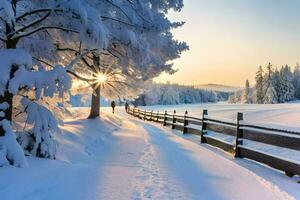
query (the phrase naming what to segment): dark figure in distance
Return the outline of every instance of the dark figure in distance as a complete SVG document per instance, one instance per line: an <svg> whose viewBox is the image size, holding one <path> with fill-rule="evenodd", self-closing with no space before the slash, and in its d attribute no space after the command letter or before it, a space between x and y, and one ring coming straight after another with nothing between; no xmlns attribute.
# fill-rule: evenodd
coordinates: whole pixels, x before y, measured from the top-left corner
<svg viewBox="0 0 300 200"><path fill-rule="evenodd" d="M127 113L128 111L129 105L126 101L125 105L125 109Z"/></svg>
<svg viewBox="0 0 300 200"><path fill-rule="evenodd" d="M113 115L114 113L115 108L116 104L115 106L115 101L112 101L111 103L112 111Z"/></svg>

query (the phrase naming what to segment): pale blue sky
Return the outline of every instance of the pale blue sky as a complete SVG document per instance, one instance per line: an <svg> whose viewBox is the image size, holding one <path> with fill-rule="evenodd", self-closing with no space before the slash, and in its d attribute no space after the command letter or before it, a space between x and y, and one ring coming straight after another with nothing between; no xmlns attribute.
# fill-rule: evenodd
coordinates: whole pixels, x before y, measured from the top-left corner
<svg viewBox="0 0 300 200"><path fill-rule="evenodd" d="M234 85L243 85L246 78L252 82L256 70L259 65L266 65L269 61L278 66L285 64L295 65L300 59L300 0L185 0L185 6L181 13L170 13L170 17L175 20L182 20L187 22L181 29L174 32L177 39L186 41L190 45L190 50L182 55L182 57L175 62L175 67L180 70L173 76L163 75L156 80L166 82L167 81L185 84L195 84L214 83Z"/></svg>

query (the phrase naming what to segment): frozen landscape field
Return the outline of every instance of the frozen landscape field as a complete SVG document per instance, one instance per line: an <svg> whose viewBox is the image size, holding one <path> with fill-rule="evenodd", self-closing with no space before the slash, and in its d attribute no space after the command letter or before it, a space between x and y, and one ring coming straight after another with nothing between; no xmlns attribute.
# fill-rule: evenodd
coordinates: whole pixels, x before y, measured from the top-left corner
<svg viewBox="0 0 300 200"><path fill-rule="evenodd" d="M166 110L171 114L175 108L177 114L183 115L186 110L187 110L190 116L198 117L201 118L203 109L208 109L208 115L213 118L218 118L230 120L236 120L237 112L241 112L244 113L244 120L253 122L258 123L280 125L286 128L300 131L300 103L274 104L230 104L223 102L218 103L191 104L174 105L160 106L152 106L140 107L144 109L158 111L163 112Z"/></svg>
<svg viewBox="0 0 300 200"><path fill-rule="evenodd" d="M62 133L56 136L59 146L56 160L41 159L33 157L29 158L29 167L21 169L9 166L0 169L0 197L6 200L41 200L66 199L79 200L84 199L91 200L130 199L134 200L143 199L189 199L193 200L238 199L283 199L300 199L300 193L298 181L299 177L289 178L281 172L255 162L244 159L235 159L229 154L208 145L200 145L198 139L187 135L183 136L180 132L171 130L160 125L134 118L126 114L123 107L118 107L114 116L109 108L103 108L100 119L89 120L85 119L88 113L88 108L73 108L73 118L66 119L61 127ZM235 106L219 104L215 106L209 105L209 110L214 110L214 113L228 111L227 115L217 115L224 117L230 116L230 112L236 112L241 107L247 110L245 106ZM182 105L177 107L184 111L184 107L195 108L194 114L201 113L199 105ZM269 116L280 118L279 108L274 110L272 115L271 107L276 107L276 105L262 110L268 110ZM295 111L296 104L289 104L284 107ZM173 106L165 107L160 106L156 109L171 109ZM252 107L251 112L256 112L253 105L247 107ZM288 120L287 116L281 118Z"/></svg>

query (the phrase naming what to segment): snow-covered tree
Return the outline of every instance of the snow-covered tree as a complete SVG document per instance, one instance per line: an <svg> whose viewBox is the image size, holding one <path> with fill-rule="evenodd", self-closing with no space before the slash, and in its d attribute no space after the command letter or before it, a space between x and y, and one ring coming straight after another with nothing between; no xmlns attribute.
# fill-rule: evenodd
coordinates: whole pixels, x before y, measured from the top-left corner
<svg viewBox="0 0 300 200"><path fill-rule="evenodd" d="M293 76L293 84L295 91L295 97L296 99L300 99L300 67L299 63L297 63L294 69Z"/></svg>
<svg viewBox="0 0 300 200"><path fill-rule="evenodd" d="M50 60L55 58L55 54L54 41L64 41L74 35L84 41L91 41L95 43L98 41L104 42L104 38L101 32L100 20L91 20L97 11L85 1L75 0L63 1L51 0L47 1L23 0L2 0L0 4L0 36L1 46L0 60L1 64L0 97L1 110L0 123L1 148L4 156L1 160L7 159L11 164L19 166L26 166L23 152L18 150L17 144L14 138L10 136L13 131L11 125L13 118L13 108L18 107L22 107L27 116L27 121L33 128L27 132L27 140L24 133L20 139L23 147L33 155L51 158L55 158L55 143L51 134L56 131L55 120L49 111L39 103L44 96L53 97L56 92L61 96L70 89L70 78L66 73L74 63L76 59L66 67L54 63L51 68L35 61L42 58ZM21 97L20 106L14 105L14 100L17 96Z"/></svg>
<svg viewBox="0 0 300 200"><path fill-rule="evenodd" d="M282 103L290 101L294 99L295 90L293 84L293 76L291 70L291 68L287 65L283 67L282 67L280 71L280 83L279 90L280 92L278 96L279 102Z"/></svg>
<svg viewBox="0 0 300 200"><path fill-rule="evenodd" d="M54 121L51 114L41 102L43 96L54 97L56 92L60 96L71 87L69 73L82 80L91 81L98 79L101 71L97 71L102 54L109 55L109 60L117 60L117 68L111 67L116 62L108 63L110 67L122 76L120 81L113 78L115 82L126 82L130 76L142 81L153 78L162 72L175 73L170 61L179 57L180 53L188 48L186 44L176 41L171 34L171 29L179 27L184 24L180 22L171 23L166 16L169 9L180 11L183 5L182 0L168 0L164 1L148 0L118 1L96 0L89 1L81 0L70 0L66 1L56 0L39 1L31 0L22 0L18 1L2 0L0 6L0 39L3 59L1 60L3 68L0 80L0 103L3 107L0 118L0 134L5 142L11 132L7 124L11 124L15 98L21 97L20 106L27 115L28 121L34 127L18 139L27 152L37 156L54 158L54 145L52 133L57 127L53 125ZM11 156L16 154L11 152L12 147L8 147L7 143L1 142L1 154L12 164L17 165L27 165L17 159L25 155ZM92 56L92 69L86 58ZM43 122L39 122L39 115L45 116ZM87 78L81 74L93 76ZM114 90L121 90L113 86Z"/></svg>
<svg viewBox="0 0 300 200"><path fill-rule="evenodd" d="M245 83L244 91L243 92L242 97L242 101L241 99L242 103L248 104L251 103L250 85L248 79L247 79Z"/></svg>
<svg viewBox="0 0 300 200"><path fill-rule="evenodd" d="M263 88L264 94L263 103L268 104L272 104L277 103L278 97L275 89L274 78L274 73L273 68L271 63L270 62L267 66L266 74L264 76L263 84Z"/></svg>
<svg viewBox="0 0 300 200"><path fill-rule="evenodd" d="M264 94L263 87L263 71L262 66L259 66L259 68L257 72L256 73L255 79L256 83L255 86L255 102L259 104L263 103Z"/></svg>
<svg viewBox="0 0 300 200"><path fill-rule="evenodd" d="M166 15L169 9L180 11L183 5L181 0L156 1L148 0L137 1L101 1L94 7L101 13L110 18L104 20L103 22L110 34L109 40L106 48L100 48L96 47L97 53L93 52L83 57L80 63L75 69L79 72L91 77L95 76L96 81L90 81L89 85L92 86L92 105L90 117L93 118L99 116L99 107L100 89L103 96L111 98L115 96L128 98L136 96L144 84L137 84L151 79L157 76L164 71L168 73L173 73L176 71L172 67L171 61L179 57L181 52L188 49L187 45L183 42L179 42L172 37L171 29L180 27L184 23L173 23L169 21ZM119 80L109 84L105 84L101 85L97 83L97 79L98 73L108 77L112 71L122 74L122 81ZM72 47L66 47L69 43L60 44L59 50L67 50L67 55L70 52L80 53L79 50L85 45L84 43L76 44L72 44ZM113 17L119 20L112 20ZM109 93L109 96L104 95ZM112 96L111 94L117 94Z"/></svg>

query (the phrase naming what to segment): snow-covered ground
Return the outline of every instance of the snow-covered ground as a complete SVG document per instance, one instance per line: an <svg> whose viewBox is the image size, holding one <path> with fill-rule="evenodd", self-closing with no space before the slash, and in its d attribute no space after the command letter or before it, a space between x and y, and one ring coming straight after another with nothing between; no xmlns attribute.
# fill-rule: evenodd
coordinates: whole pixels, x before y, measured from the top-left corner
<svg viewBox="0 0 300 200"><path fill-rule="evenodd" d="M269 123L278 125L282 125L294 130L300 130L300 104L299 102L283 104L230 104L221 102L219 103L190 104L175 105L165 106L151 106L141 107L149 110L162 111L166 110L170 113L172 113L174 109L177 111L177 114L183 114L187 110L191 116L197 117L201 118L203 108L208 110L209 117L214 118L223 118L229 120L235 120L236 118L237 112L244 112L244 120L253 122L257 123L257 122L266 124Z"/></svg>
<svg viewBox="0 0 300 200"><path fill-rule="evenodd" d="M117 108L117 115L110 114L110 109L103 109L101 119L86 120L87 109L74 109L75 119L66 119L63 127L63 132L56 137L59 143L57 160L29 158L29 168L21 169L9 166L0 168L0 199L11 200L41 200L80 199L95 200L103 199L107 200L114 199L193 199L199 200L220 199L296 199L300 198L299 184L296 183L296 177L292 179L287 177L283 173L254 162L244 159L233 159L232 156L208 145L200 145L198 139L189 135L184 136L178 132L157 124L142 121L126 114L123 108ZM201 108L195 112L201 113Z"/></svg>

